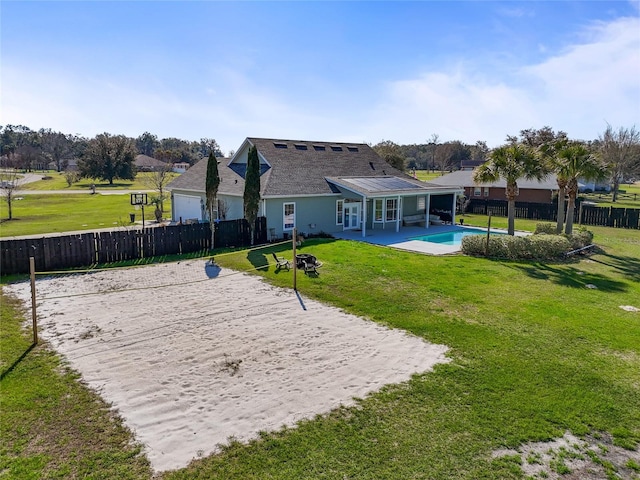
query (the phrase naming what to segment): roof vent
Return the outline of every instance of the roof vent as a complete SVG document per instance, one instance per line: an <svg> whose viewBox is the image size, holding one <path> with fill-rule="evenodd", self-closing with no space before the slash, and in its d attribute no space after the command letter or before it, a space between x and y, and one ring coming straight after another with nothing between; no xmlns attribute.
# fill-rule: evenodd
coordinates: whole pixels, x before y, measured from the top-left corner
<svg viewBox="0 0 640 480"><path fill-rule="evenodd" d="M285 143L278 143L274 142L275 149L276 148L285 149L287 148L287 144Z"/></svg>
<svg viewBox="0 0 640 480"><path fill-rule="evenodd" d="M314 150L319 151L325 151L326 149L327 148L323 145L313 145Z"/></svg>
<svg viewBox="0 0 640 480"><path fill-rule="evenodd" d="M300 150L307 150L307 145L303 144L295 144L295 149Z"/></svg>
<svg viewBox="0 0 640 480"><path fill-rule="evenodd" d="M375 170L375 166L374 166L373 162L370 161L369 164L372 170Z"/></svg>
<svg viewBox="0 0 640 480"><path fill-rule="evenodd" d="M343 151L342 147L340 146L331 146L331 150L334 151Z"/></svg>
<svg viewBox="0 0 640 480"><path fill-rule="evenodd" d="M354 146L348 146L347 149L350 152L358 152L358 148Z"/></svg>

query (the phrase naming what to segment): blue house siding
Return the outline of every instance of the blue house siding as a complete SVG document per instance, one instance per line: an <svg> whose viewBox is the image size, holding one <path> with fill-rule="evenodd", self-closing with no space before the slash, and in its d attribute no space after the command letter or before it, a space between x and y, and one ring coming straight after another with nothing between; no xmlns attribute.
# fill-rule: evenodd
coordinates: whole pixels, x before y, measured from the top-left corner
<svg viewBox="0 0 640 480"><path fill-rule="evenodd" d="M340 198L336 196L327 196L325 197L308 197L272 198L262 199L265 203L265 215L267 219L267 228L274 233L276 237L280 238L285 233L291 234L292 229L284 229L284 203L295 203L295 225L299 234L317 234L321 232L328 233L332 233L342 231L342 225L336 225L336 201Z"/></svg>

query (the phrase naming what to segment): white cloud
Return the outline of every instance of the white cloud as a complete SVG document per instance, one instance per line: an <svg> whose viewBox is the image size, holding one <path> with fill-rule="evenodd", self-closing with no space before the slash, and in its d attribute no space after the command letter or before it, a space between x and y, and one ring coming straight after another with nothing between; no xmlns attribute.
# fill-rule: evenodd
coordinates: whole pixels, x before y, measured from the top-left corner
<svg viewBox="0 0 640 480"><path fill-rule="evenodd" d="M363 129L375 138L392 139L398 143L422 142L433 133L439 134L441 140L460 140L471 143L483 139L493 146L503 142L507 134L517 134L521 129L548 125L555 129L564 130L572 137L587 140L596 138L606 126L605 120L614 125L631 125L640 123L640 22L638 18L622 18L607 24L600 23L587 30L583 41L537 65L522 66L511 75L499 81L492 80L490 72L469 71L464 67L458 67L455 71L426 73L415 79L398 80L390 84L385 99L376 107L374 115L378 120L372 122Z"/></svg>

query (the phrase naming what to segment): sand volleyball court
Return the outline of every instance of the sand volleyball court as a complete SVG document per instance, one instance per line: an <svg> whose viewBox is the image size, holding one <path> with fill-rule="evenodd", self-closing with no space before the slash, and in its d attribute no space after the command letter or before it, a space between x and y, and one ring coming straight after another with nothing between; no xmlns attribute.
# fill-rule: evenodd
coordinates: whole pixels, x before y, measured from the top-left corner
<svg viewBox="0 0 640 480"><path fill-rule="evenodd" d="M143 445L155 471L183 468L193 459L214 452L231 437L243 441L256 437L259 431L271 431L329 411L341 405L348 405L387 384L407 381L413 373L429 371L436 363L445 362L446 346L430 344L398 330L389 329L296 294L292 289L276 288L251 275L222 269L216 278L208 278L204 259L185 262L38 279L37 290L40 336L52 344L102 397L116 408ZM30 306L29 282L4 287Z"/></svg>

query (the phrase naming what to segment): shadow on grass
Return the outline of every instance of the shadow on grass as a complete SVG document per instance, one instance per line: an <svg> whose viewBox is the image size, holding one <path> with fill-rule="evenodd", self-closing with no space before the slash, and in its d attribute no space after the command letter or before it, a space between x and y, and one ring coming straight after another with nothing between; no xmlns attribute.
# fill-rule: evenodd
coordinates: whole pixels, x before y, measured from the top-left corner
<svg viewBox="0 0 640 480"><path fill-rule="evenodd" d="M592 286L599 290L607 292L624 292L627 290L626 285L622 282L614 280L602 274L585 273L581 274L576 270L568 270L557 265L552 265L539 263L525 264L512 264L511 267L521 271L531 278L539 280L547 280L559 285L575 288L594 288Z"/></svg>
<svg viewBox="0 0 640 480"><path fill-rule="evenodd" d="M20 364L20 363L31 351L37 345L33 342L20 356L17 360L4 371L0 373L0 381L1 381L10 373L14 370L16 366Z"/></svg>
<svg viewBox="0 0 640 480"><path fill-rule="evenodd" d="M618 270L623 275L627 277L632 281L636 282L640 282L640 258L638 258L627 256L620 256L604 253L599 256L606 257L606 260L600 260L594 257L590 258L592 261L612 268Z"/></svg>

